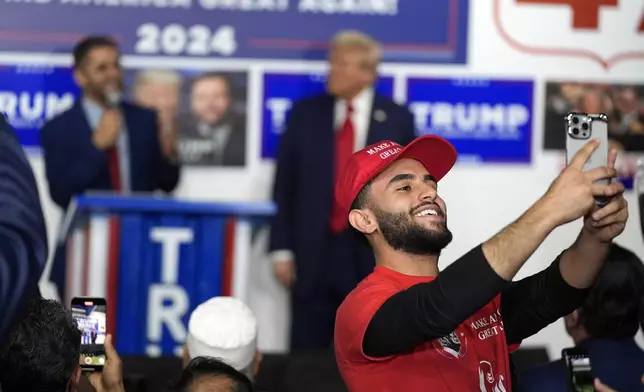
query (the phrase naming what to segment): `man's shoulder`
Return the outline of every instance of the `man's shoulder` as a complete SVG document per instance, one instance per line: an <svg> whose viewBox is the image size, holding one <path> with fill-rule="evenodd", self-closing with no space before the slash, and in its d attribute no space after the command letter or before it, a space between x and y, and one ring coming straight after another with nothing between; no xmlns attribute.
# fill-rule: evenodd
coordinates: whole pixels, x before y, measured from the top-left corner
<svg viewBox="0 0 644 392"><path fill-rule="evenodd" d="M156 118L156 112L153 110L139 105L131 102L123 102L122 105L124 110L130 114L136 116L144 116Z"/></svg>
<svg viewBox="0 0 644 392"><path fill-rule="evenodd" d="M405 114L412 114L407 107L403 105L398 103L391 98L376 93L374 96L374 101L376 105L388 111L396 113Z"/></svg>
<svg viewBox="0 0 644 392"><path fill-rule="evenodd" d="M328 103L332 103L335 99L327 93L321 93L314 95L305 97L295 101L292 110L296 111L305 110L317 110L320 104Z"/></svg>
<svg viewBox="0 0 644 392"><path fill-rule="evenodd" d="M374 272L369 275L352 290L342 303L338 311L338 318L343 314L349 319L355 316L356 312L364 313L365 311L371 315L389 298L393 295L403 290L396 282L380 274Z"/></svg>
<svg viewBox="0 0 644 392"><path fill-rule="evenodd" d="M77 103L73 103L75 104L65 110L58 113L44 123L42 131L46 131L48 129L56 129L60 127L64 124L74 119L74 117L78 114L77 107Z"/></svg>

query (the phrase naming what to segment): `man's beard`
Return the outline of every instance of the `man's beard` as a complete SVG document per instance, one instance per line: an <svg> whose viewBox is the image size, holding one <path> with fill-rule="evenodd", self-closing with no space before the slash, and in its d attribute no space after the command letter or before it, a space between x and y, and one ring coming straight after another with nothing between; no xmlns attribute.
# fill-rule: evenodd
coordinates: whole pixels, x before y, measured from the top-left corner
<svg viewBox="0 0 644 392"><path fill-rule="evenodd" d="M447 246L451 241L453 236L447 227L445 223L435 223L436 228L432 230L423 226L414 220L410 213L393 213L377 210L374 211L381 232L387 242L393 249L416 255L440 255L441 250Z"/></svg>

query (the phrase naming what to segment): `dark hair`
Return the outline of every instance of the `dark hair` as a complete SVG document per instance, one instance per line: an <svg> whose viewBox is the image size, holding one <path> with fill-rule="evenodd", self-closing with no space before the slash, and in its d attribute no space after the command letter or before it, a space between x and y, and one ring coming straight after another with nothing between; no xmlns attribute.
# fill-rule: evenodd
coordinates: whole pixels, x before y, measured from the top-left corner
<svg viewBox="0 0 644 392"><path fill-rule="evenodd" d="M189 392L194 384L202 380L209 379L215 381L227 382L229 388L220 392L253 392L253 386L250 380L246 376L229 365L216 358L201 356L192 359L185 368L179 380L172 389L174 392Z"/></svg>
<svg viewBox="0 0 644 392"><path fill-rule="evenodd" d="M24 315L13 329L7 342L0 349L0 384L3 392L64 392L72 375L79 364L81 333L69 310L56 301L43 299L39 297L29 301Z"/></svg>
<svg viewBox="0 0 644 392"><path fill-rule="evenodd" d="M76 69L82 66L83 63L89 55L90 52L94 49L102 47L111 47L117 49L118 47L117 42L110 37L106 36L88 36L76 44L73 49L74 67Z"/></svg>
<svg viewBox="0 0 644 392"><path fill-rule="evenodd" d="M205 72L198 75L192 79L189 92L190 90L191 92L195 85L201 81L209 79L219 79L223 81L226 86L229 96L232 96L233 92L233 85L232 81L229 76L225 73L214 71L208 71L210 72Z"/></svg>
<svg viewBox="0 0 644 392"><path fill-rule="evenodd" d="M362 188L354 200L351 206L351 210L357 209L361 209L365 208L368 204L370 195L371 182L367 182Z"/></svg>
<svg viewBox="0 0 644 392"><path fill-rule="evenodd" d="M644 266L639 258L632 252L616 244L613 244L604 265L597 276L596 281L587 298L579 311L579 323L583 325L589 335L596 338L610 339L617 340L635 337L642 322L644 293Z"/></svg>

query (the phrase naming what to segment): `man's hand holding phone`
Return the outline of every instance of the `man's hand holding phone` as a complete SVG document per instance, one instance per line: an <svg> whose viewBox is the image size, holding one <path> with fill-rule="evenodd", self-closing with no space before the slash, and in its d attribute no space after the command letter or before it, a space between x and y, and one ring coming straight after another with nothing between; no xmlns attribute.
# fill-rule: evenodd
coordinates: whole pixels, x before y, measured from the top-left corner
<svg viewBox="0 0 644 392"><path fill-rule="evenodd" d="M607 184L599 183L599 180L613 179L617 176L614 168L602 166L587 171L583 171L584 166L600 143L594 140L587 143L575 154L567 168L558 176L542 199L542 203L556 220L556 227L565 224L586 215L596 207L595 196L613 197L621 195L624 190L623 185L617 182Z"/></svg>
<svg viewBox="0 0 644 392"><path fill-rule="evenodd" d="M97 392L125 392L123 383L122 362L112 343L112 336L107 334L104 344L106 359L102 372L94 372L88 375L89 382Z"/></svg>

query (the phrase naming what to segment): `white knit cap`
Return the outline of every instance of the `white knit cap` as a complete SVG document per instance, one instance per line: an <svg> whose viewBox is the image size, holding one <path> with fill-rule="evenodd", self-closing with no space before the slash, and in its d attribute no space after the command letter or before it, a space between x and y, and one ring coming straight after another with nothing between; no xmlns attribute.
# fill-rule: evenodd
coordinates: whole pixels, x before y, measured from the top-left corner
<svg viewBox="0 0 644 392"><path fill-rule="evenodd" d="M219 358L241 372L251 364L255 354L257 342L257 322L252 312L242 301L232 297L214 297L199 305L192 313L189 321L187 343L190 359L201 356L207 356Z"/></svg>

